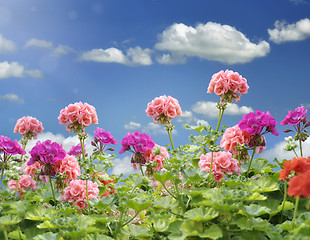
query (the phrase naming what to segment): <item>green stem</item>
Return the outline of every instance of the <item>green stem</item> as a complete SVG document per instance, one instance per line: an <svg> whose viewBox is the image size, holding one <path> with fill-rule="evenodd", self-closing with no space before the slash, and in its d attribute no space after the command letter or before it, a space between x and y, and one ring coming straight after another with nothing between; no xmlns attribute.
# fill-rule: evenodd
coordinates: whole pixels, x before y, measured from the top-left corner
<svg viewBox="0 0 310 240"><path fill-rule="evenodd" d="M139 165L142 175L143 176L144 176L143 169L142 170L142 165L139 161Z"/></svg>
<svg viewBox="0 0 310 240"><path fill-rule="evenodd" d="M287 181L285 181L284 184L284 194L283 203L281 211L280 223L282 223L283 213L284 209L287 196Z"/></svg>
<svg viewBox="0 0 310 240"><path fill-rule="evenodd" d="M138 212L129 220L123 224L122 225L123 228L125 226L136 218L134 217L138 217L136 216L141 212L136 211Z"/></svg>
<svg viewBox="0 0 310 240"><path fill-rule="evenodd" d="M8 236L6 228L8 226L4 226L4 230L3 231L4 235L4 239L7 240L8 240Z"/></svg>
<svg viewBox="0 0 310 240"><path fill-rule="evenodd" d="M83 160L84 164L86 161L86 160L84 148L84 143L85 139L84 136L79 136L80 141L81 145ZM86 195L87 199L88 211L90 208L89 200L88 191L88 180L86 180ZM86 174L86 170L84 166L84 170Z"/></svg>
<svg viewBox="0 0 310 240"><path fill-rule="evenodd" d="M250 170L251 166L254 156L256 150L256 146L254 146L252 155L250 161L248 169L246 173L247 176Z"/></svg>
<svg viewBox="0 0 310 240"><path fill-rule="evenodd" d="M14 199L16 200L16 199L17 195L16 197L18 185L18 180L16 180L16 183L14 195Z"/></svg>
<svg viewBox="0 0 310 240"><path fill-rule="evenodd" d="M123 225L122 221L123 223L123 219L124 211L122 208L120 215L118 223L115 230L114 237L116 239L118 239L117 236L119 232L122 225Z"/></svg>
<svg viewBox="0 0 310 240"><path fill-rule="evenodd" d="M209 173L207 180L207 183L209 183L211 175L212 175L213 160L213 152L211 152L211 161Z"/></svg>
<svg viewBox="0 0 310 240"><path fill-rule="evenodd" d="M50 177L49 175L49 179L52 192L55 204L56 207L57 203L56 200L53 186L52 181L51 175Z"/></svg>
<svg viewBox="0 0 310 240"><path fill-rule="evenodd" d="M294 148L293 151L296 157L298 158L298 156Z"/></svg>
<svg viewBox="0 0 310 240"><path fill-rule="evenodd" d="M302 146L302 141L300 137L299 141L300 149L300 153L301 157L303 157Z"/></svg>
<svg viewBox="0 0 310 240"><path fill-rule="evenodd" d="M88 180L86 180L86 195L87 199L88 211L90 208L89 200L88 191Z"/></svg>
<svg viewBox="0 0 310 240"><path fill-rule="evenodd" d="M2 165L1 176L1 182L2 180L3 181L4 173L4 167ZM2 183L3 183L3 182L2 182Z"/></svg>
<svg viewBox="0 0 310 240"><path fill-rule="evenodd" d="M217 132L219 130L220 124L221 123L224 112L224 109L220 109L219 112L219 117L216 130Z"/></svg>
<svg viewBox="0 0 310 240"><path fill-rule="evenodd" d="M175 150L175 149L172 137L172 130L168 129L170 130L167 129L168 134L171 144L172 149Z"/></svg>
<svg viewBox="0 0 310 240"><path fill-rule="evenodd" d="M177 182L175 181L174 180L174 185L176 190L177 196L176 195L178 202L179 200L179 202L181 206L183 211L182 210L183 214L186 210L185 206L183 202L182 197L180 194Z"/></svg>
<svg viewBox="0 0 310 240"><path fill-rule="evenodd" d="M297 213L298 206L300 197L297 197L296 199L294 212L293 216L293 220L291 221L294 221L296 217Z"/></svg>
<svg viewBox="0 0 310 240"><path fill-rule="evenodd" d="M176 196L175 196L168 190L164 184L165 183L160 182L164 188L174 199L178 200Z"/></svg>

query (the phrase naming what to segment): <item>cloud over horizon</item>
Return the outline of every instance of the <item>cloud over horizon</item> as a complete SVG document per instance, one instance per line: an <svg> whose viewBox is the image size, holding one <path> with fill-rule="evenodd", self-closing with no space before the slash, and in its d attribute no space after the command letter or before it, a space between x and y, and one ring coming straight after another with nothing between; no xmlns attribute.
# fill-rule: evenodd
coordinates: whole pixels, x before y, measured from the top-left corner
<svg viewBox="0 0 310 240"><path fill-rule="evenodd" d="M305 18L300 20L295 23L291 24L286 23L286 21L281 21L277 20L274 24L275 28L273 29L268 29L268 33L271 41L276 43L278 44L286 42L295 41L301 41L310 38L310 20L309 18Z"/></svg>
<svg viewBox="0 0 310 240"><path fill-rule="evenodd" d="M204 59L226 63L230 64L251 62L255 58L266 56L270 52L270 47L269 43L265 41L261 41L257 44L253 43L242 33L231 26L212 22L209 22L205 24L198 24L196 27L188 26L182 23L174 23L163 31L159 36L159 42L154 45L156 50L171 52L157 59L161 63L171 64L173 58L177 63L184 62L184 58L189 57L198 57Z"/></svg>
<svg viewBox="0 0 310 240"><path fill-rule="evenodd" d="M25 70L24 66L20 64L17 62L13 62L3 61L5 62L0 62L0 79L11 78L11 77L20 78L25 77L25 75L28 75L35 78L41 78L43 75L41 71L39 70Z"/></svg>

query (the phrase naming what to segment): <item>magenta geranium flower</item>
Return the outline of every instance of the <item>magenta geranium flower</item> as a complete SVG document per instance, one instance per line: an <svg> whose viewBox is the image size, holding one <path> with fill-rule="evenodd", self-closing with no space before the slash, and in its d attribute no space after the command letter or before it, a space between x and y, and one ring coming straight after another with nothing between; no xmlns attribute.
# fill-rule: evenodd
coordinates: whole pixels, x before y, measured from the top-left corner
<svg viewBox="0 0 310 240"><path fill-rule="evenodd" d="M12 141L10 138L0 135L0 153L3 152L7 153L5 154L14 155L18 154L25 155L26 153L26 151L21 148L21 147L16 140Z"/></svg>
<svg viewBox="0 0 310 240"><path fill-rule="evenodd" d="M118 152L121 154L125 152L126 151L130 151L134 153L143 153L148 150L151 149L153 149L155 145L155 143L151 138L151 136L144 133L139 134L141 133L138 131L137 131L133 133L128 132L121 142L122 146L121 150Z"/></svg>
<svg viewBox="0 0 310 240"><path fill-rule="evenodd" d="M71 147L71 148L68 153L68 155L74 156L81 155L82 153L81 143L79 143L76 145ZM84 153L85 151L85 146L84 148ZM86 155L87 157L87 154Z"/></svg>
<svg viewBox="0 0 310 240"><path fill-rule="evenodd" d="M286 124L292 125L296 125L300 123L306 119L307 119L305 115L306 115L308 110L303 108L305 107L303 106L299 107L298 107L292 112L293 111L288 111L288 113L284 119L279 123L282 125L288 125Z"/></svg>
<svg viewBox="0 0 310 240"><path fill-rule="evenodd" d="M95 142L100 142L100 143L105 145L112 144L118 144L118 143L113 137L110 132L107 132L101 128L97 127L97 128L94 132L95 136L94 138Z"/></svg>
<svg viewBox="0 0 310 240"><path fill-rule="evenodd" d="M30 153L31 157L27 163L29 166L37 161L43 164L48 164L52 165L56 163L58 161L63 159L66 155L66 153L62 146L55 142L51 142L50 140L47 140L42 143L39 140L36 144L29 153Z"/></svg>
<svg viewBox="0 0 310 240"><path fill-rule="evenodd" d="M273 117L271 115L269 111L265 113L259 110L256 110L255 113L251 112L248 114L244 115L242 120L238 123L239 128L243 131L245 131L251 134L252 135L259 134L263 134L269 132L277 136L279 135L275 127L277 123ZM264 130L265 128L265 132L261 132Z"/></svg>

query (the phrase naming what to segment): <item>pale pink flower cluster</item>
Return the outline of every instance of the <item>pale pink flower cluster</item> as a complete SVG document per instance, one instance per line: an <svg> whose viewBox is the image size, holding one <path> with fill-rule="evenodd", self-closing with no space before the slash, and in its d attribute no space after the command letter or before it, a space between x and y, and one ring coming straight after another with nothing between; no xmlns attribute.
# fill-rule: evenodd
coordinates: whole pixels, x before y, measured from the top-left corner
<svg viewBox="0 0 310 240"><path fill-rule="evenodd" d="M18 132L26 137L30 140L30 139L34 138L36 139L38 133L42 133L43 131L43 127L41 122L35 118L30 116L25 116L17 120L14 130L14 134Z"/></svg>
<svg viewBox="0 0 310 240"><path fill-rule="evenodd" d="M38 188L38 187L36 183L32 178L30 175L21 175L19 180L11 180L8 181L8 187L11 189L16 190L16 185L17 187L18 195L23 196L23 192L24 190L28 190L30 188L34 190L35 192Z"/></svg>
<svg viewBox="0 0 310 240"><path fill-rule="evenodd" d="M230 70L226 70L225 73L222 69L221 71L213 75L209 84L207 93L212 93L213 91L216 95L226 98L223 96L227 94L231 96L226 96L230 101L231 103L233 99L237 102L239 102L241 94L246 94L248 91L249 85L248 87L247 80L241 76L238 72L234 72Z"/></svg>
<svg viewBox="0 0 310 240"><path fill-rule="evenodd" d="M237 160L233 158L231 153L230 152L226 152L220 151L222 152L213 152L213 162L212 169L211 171L214 177L214 180L220 183L220 179L225 178L225 173L231 176L234 172L235 173L239 174L241 169ZM210 171L212 154L211 152L206 154L201 155L200 160L198 163L199 167L200 165L200 170L205 171L209 173Z"/></svg>
<svg viewBox="0 0 310 240"><path fill-rule="evenodd" d="M74 180L70 182L69 186L65 188L63 192L61 197L63 202L67 201L70 202L76 202L72 205L74 206L78 206L80 211L83 207L87 207L87 202L86 204L87 199L86 190L86 180ZM99 191L98 184L88 180L87 185L88 195L88 199L90 200L94 198L98 198Z"/></svg>
<svg viewBox="0 0 310 240"><path fill-rule="evenodd" d="M38 161L36 161L32 164L30 165L26 164L30 161L29 160L24 164L23 171L23 172L30 176L34 179L39 179L44 182L44 183L48 183L49 181L49 176L47 175L41 175L41 169L44 168L44 164L43 164ZM39 178L38 177L39 174Z"/></svg>
<svg viewBox="0 0 310 240"><path fill-rule="evenodd" d="M166 148L162 146L160 146L156 144L154 148L152 149L150 149L145 152L144 153L144 157L147 162L151 161L152 162L156 164L158 165L152 169L155 171L159 171L163 168L164 164L164 160L165 158L168 159L170 158L169 154ZM155 155L155 151L158 147L161 153L162 154Z"/></svg>
<svg viewBox="0 0 310 240"><path fill-rule="evenodd" d="M80 167L76 158L67 154L65 158L56 162L55 165L55 172L58 173L63 173L67 175L67 177L64 181L65 183L69 183L71 180L75 180L81 173Z"/></svg>
<svg viewBox="0 0 310 240"><path fill-rule="evenodd" d="M73 133L77 133L81 130L85 130L83 129L88 126L92 123L94 124L98 124L98 120L96 111L94 106L91 105L87 103L77 102L73 103L75 104L69 104L66 108L61 110L58 118L60 124L66 124L66 126L67 132L71 132L72 129L75 132Z"/></svg>
<svg viewBox="0 0 310 240"><path fill-rule="evenodd" d="M160 121L160 124L170 123L173 118L177 116L181 116L182 115L182 111L180 106L178 100L170 96L168 96L168 98L165 94L164 96L156 97L152 102L148 103L146 111L147 115L153 117L155 125L156 124Z"/></svg>
<svg viewBox="0 0 310 240"><path fill-rule="evenodd" d="M239 153L235 148L236 146L244 144L248 145L250 141L250 136L252 135L247 132L241 130L238 125L236 125L232 127L226 129L224 134L221 140L220 145L225 151L228 151L235 155L239 155Z"/></svg>

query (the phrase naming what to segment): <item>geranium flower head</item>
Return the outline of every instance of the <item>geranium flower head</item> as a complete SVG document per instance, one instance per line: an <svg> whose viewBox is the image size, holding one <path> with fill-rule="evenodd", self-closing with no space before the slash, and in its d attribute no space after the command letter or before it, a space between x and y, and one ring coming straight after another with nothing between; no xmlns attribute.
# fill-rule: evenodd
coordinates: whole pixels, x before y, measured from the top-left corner
<svg viewBox="0 0 310 240"><path fill-rule="evenodd" d="M246 94L248 91L249 87L247 83L247 80L241 76L238 72L234 72L230 70L227 69L225 72L222 70L217 73L215 73L212 77L208 87L207 93L212 93L213 91L216 95L221 96L221 103L225 100L230 103L234 100L236 101L234 102L239 102L241 94Z"/></svg>
<svg viewBox="0 0 310 240"><path fill-rule="evenodd" d="M17 140L12 141L10 138L0 135L0 153L3 152L7 153L5 154L14 155L18 154L25 155L26 153L26 151L22 149L20 145L18 144Z"/></svg>
<svg viewBox="0 0 310 240"><path fill-rule="evenodd" d="M310 171L310 157L306 158L304 157L300 157L298 158L294 158L290 161L285 161L283 164L283 169L281 169L280 174L279 180L290 180L286 177L288 177L292 171L294 171L294 175L305 173L305 172Z"/></svg>
<svg viewBox="0 0 310 240"><path fill-rule="evenodd" d="M23 196L23 191L27 190L30 188L35 191L39 188L38 187L36 183L32 178L30 175L21 175L19 180L12 180L12 179L8 181L8 187L11 189L16 190L16 186L17 188L18 194L21 196Z"/></svg>
<svg viewBox="0 0 310 240"><path fill-rule="evenodd" d="M38 161L44 164L54 164L58 161L63 159L66 155L66 154L65 150L61 147L63 146L55 142L51 142L51 140L47 140L42 143L39 140L36 144L29 153L30 153L31 157L27 164L30 165L34 163L36 161Z"/></svg>
<svg viewBox="0 0 310 240"><path fill-rule="evenodd" d="M71 147L71 148L68 153L68 154L74 156L81 155L82 153L81 143L79 143L76 145ZM85 144L84 146L84 153L85 151ZM87 156L87 153L85 153L85 156Z"/></svg>
<svg viewBox="0 0 310 240"><path fill-rule="evenodd" d="M27 139L30 140L33 138L37 139L36 138L38 133L42 133L44 128L43 127L41 122L35 118L30 116L25 116L17 120L14 130L14 134L15 133L19 132L22 135Z"/></svg>
<svg viewBox="0 0 310 240"><path fill-rule="evenodd" d="M296 125L300 123L304 120L305 116L306 115L308 110L303 108L305 107L303 106L299 107L298 107L292 112L293 111L288 111L288 113L284 119L279 123L282 125L288 125L286 124L292 125Z"/></svg>
<svg viewBox="0 0 310 240"><path fill-rule="evenodd" d="M130 150L134 152L135 153L143 153L149 149L153 149L154 145L155 147L155 143L151 138L151 136L144 133L139 134L141 133L138 131L137 131L133 133L128 132L121 142L122 146L121 150L118 152L121 154L125 152ZM133 148L133 149L131 148L132 146Z"/></svg>
<svg viewBox="0 0 310 240"><path fill-rule="evenodd" d="M67 175L67 177L64 181L65 183L69 183L71 180L75 180L81 173L80 167L77 160L74 156L70 156L68 153L63 159L56 162L55 165L55 172L58 173L63 173Z"/></svg>
<svg viewBox="0 0 310 240"><path fill-rule="evenodd" d="M95 142L100 142L100 143L105 145L112 144L118 144L118 143L113 137L110 132L107 132L101 128L97 127L97 128L94 132L95 136L94 138Z"/></svg>
<svg viewBox="0 0 310 240"><path fill-rule="evenodd" d="M153 117L155 125L159 122L162 124L171 123L171 119L175 118L177 115L180 116L182 115L182 111L179 103L177 99L173 98L174 97L163 95L165 96L156 97L152 102L148 103L146 111L147 115Z"/></svg>
<svg viewBox="0 0 310 240"><path fill-rule="evenodd" d="M240 120L238 124L239 128L243 131L245 131L251 134L251 135L258 134L263 134L262 131L265 127L265 132L270 132L275 135L278 136L279 134L276 129L275 127L277 123L273 117L271 115L269 111L265 113L259 110L256 110L255 113L251 112L245 115L243 115L243 119Z"/></svg>
<svg viewBox="0 0 310 240"><path fill-rule="evenodd" d="M73 103L75 104L69 104L66 108L61 110L59 117L58 115L59 123L61 124L65 124L66 126L67 132L71 132L72 129L74 133L79 133L80 131L84 131L85 127L89 126L91 123L96 124L98 124L98 119L97 114L95 108L87 103L77 102Z"/></svg>
<svg viewBox="0 0 310 240"><path fill-rule="evenodd" d="M305 172L294 177L290 179L287 191L287 194L296 198L298 197L302 197L306 198L310 197L310 172L309 170Z"/></svg>

